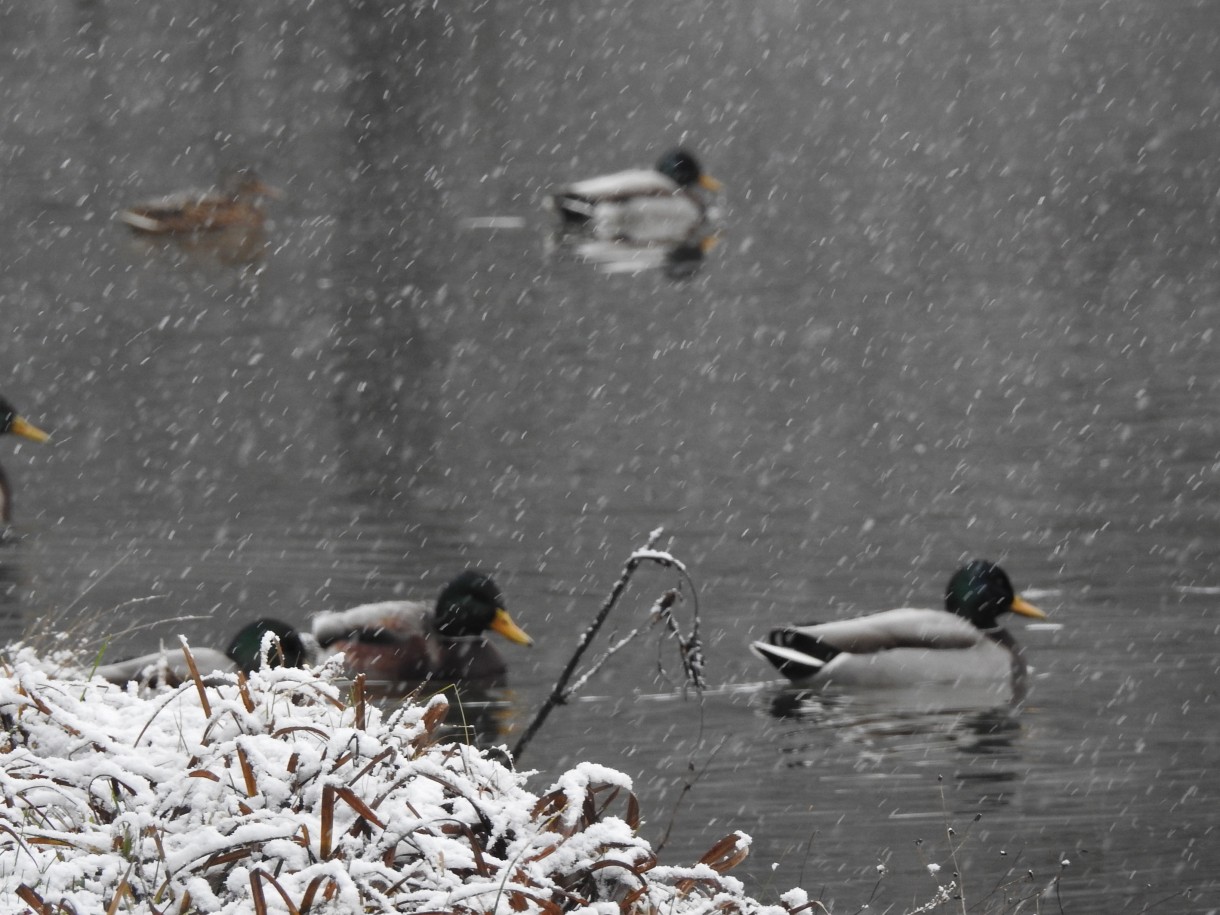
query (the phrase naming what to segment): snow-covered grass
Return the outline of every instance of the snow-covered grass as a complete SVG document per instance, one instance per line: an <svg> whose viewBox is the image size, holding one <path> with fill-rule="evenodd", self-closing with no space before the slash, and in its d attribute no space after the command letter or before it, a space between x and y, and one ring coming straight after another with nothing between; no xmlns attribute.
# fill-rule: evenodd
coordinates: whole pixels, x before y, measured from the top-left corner
<svg viewBox="0 0 1220 915"><path fill-rule="evenodd" d="M746 857L750 839L739 832L725 837L697 862L684 866L664 865L637 831L640 814L627 776L593 763L581 763L538 796L527 789L528 778L474 747L437 741L447 704L440 696L385 713L336 681L333 670L273 669L247 677L217 674L150 695L56 669L29 649L19 649L0 664L0 913L344 913L598 913L602 915L729 913L790 915L820 906L795 889L771 907L753 900L727 871Z"/></svg>

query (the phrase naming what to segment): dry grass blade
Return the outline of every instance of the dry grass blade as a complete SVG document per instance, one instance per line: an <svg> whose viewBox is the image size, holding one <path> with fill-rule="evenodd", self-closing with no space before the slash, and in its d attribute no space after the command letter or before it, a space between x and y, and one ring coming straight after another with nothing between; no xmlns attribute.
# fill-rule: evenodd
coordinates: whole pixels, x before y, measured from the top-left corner
<svg viewBox="0 0 1220 915"><path fill-rule="evenodd" d="M596 871L608 868L617 868L629 872L643 883L647 883L642 871L635 865L625 861L607 858L592 864L589 868L590 872Z"/></svg>
<svg viewBox="0 0 1220 915"><path fill-rule="evenodd" d="M424 733L430 742L435 733L444 721L448 712L448 701L441 697L442 701L434 701L426 708L421 725Z"/></svg>
<svg viewBox="0 0 1220 915"><path fill-rule="evenodd" d="M350 781L358 781L374 771L388 759L392 758L395 754L394 748L390 747L373 757ZM384 796L375 799L371 806L375 809L381 802Z"/></svg>
<svg viewBox="0 0 1220 915"><path fill-rule="evenodd" d="M516 887L513 887L505 891L511 909L516 912L526 911L531 901L540 908L547 915L562 915L564 909L554 901Z"/></svg>
<svg viewBox="0 0 1220 915"><path fill-rule="evenodd" d="M492 873L483 854L482 844L471 828L467 824L458 823L459 830L467 839L474 858L476 872L483 877L489 877Z"/></svg>
<svg viewBox="0 0 1220 915"><path fill-rule="evenodd" d="M240 671L237 674L237 683L240 696L244 707L247 713L253 713L256 707L250 692L249 687L248 680L244 672Z"/></svg>
<svg viewBox="0 0 1220 915"><path fill-rule="evenodd" d="M723 838L713 845L711 849L700 858L698 863L708 866L718 874L723 874L743 861L748 857L748 845L743 842L740 834L735 833ZM691 878L678 881L675 886L681 894L685 895L701 884L717 885L716 881L710 879L695 879Z"/></svg>
<svg viewBox="0 0 1220 915"><path fill-rule="evenodd" d="M21 687L17 693L25 698L40 712L49 717L52 716L52 711L41 699L38 695L30 690L26 687Z"/></svg>
<svg viewBox="0 0 1220 915"><path fill-rule="evenodd" d="M638 831L642 821L642 817L640 805L638 799L634 793L629 793L628 798L628 807L626 817L626 821L633 831Z"/></svg>
<svg viewBox="0 0 1220 915"><path fill-rule="evenodd" d="M134 865L130 865L126 874L123 876L107 909L107 915L114 915L118 912L120 904L125 897L130 896L133 903L136 902L136 897L129 884L129 878Z"/></svg>
<svg viewBox="0 0 1220 915"><path fill-rule="evenodd" d="M74 844L66 840L52 837L32 836L25 840L31 846L53 847L76 848Z"/></svg>
<svg viewBox="0 0 1220 915"><path fill-rule="evenodd" d="M334 788L332 793L343 800L361 817L381 829L385 828L384 824L375 813L355 792L348 788Z"/></svg>
<svg viewBox="0 0 1220 915"><path fill-rule="evenodd" d="M268 909L258 870L250 872L249 880L251 889L251 894L255 915L267 915Z"/></svg>
<svg viewBox="0 0 1220 915"><path fill-rule="evenodd" d="M203 871L222 865L226 865L248 858L257 851L256 847L247 845L225 852L217 852L207 858L199 866L198 870Z"/></svg>
<svg viewBox="0 0 1220 915"><path fill-rule="evenodd" d="M539 798L534 805L531 813L532 819L549 818L556 817L562 812L566 805L566 794L561 790L556 790ZM549 829L552 824L545 824Z"/></svg>
<svg viewBox="0 0 1220 915"><path fill-rule="evenodd" d="M699 859L699 863L707 865L718 873L723 874L735 867L747 858L749 853L748 846L742 842L740 834L735 833L726 836L713 845L711 849Z"/></svg>
<svg viewBox="0 0 1220 915"><path fill-rule="evenodd" d="M16 893L26 904L31 906L37 915L52 915L53 910L32 888L27 885L23 884L17 888Z"/></svg>
<svg viewBox="0 0 1220 915"><path fill-rule="evenodd" d="M307 915L311 908L320 888L329 882L331 878L323 875L319 875L312 880L307 887L305 893L303 894L299 908L302 915Z"/></svg>
<svg viewBox="0 0 1220 915"><path fill-rule="evenodd" d="M205 717L211 718L212 713L205 686L193 656L185 639L181 637L181 645L184 657L188 670L196 688Z"/></svg>
<svg viewBox="0 0 1220 915"><path fill-rule="evenodd" d="M245 785L246 796L251 798L256 796L258 792L257 784L254 772L244 748L239 746L237 749L237 754Z"/></svg>
<svg viewBox="0 0 1220 915"><path fill-rule="evenodd" d="M361 673L356 676L352 686L352 702L354 706L356 730L366 731L366 675Z"/></svg>
<svg viewBox="0 0 1220 915"><path fill-rule="evenodd" d="M323 787L321 803L322 807L320 813L320 840L319 855L322 860L330 859L333 837L333 832L335 793L333 786L327 785Z"/></svg>
<svg viewBox="0 0 1220 915"><path fill-rule="evenodd" d="M286 727L273 731L271 736L278 739L288 735L302 732L313 734L323 741L329 740L330 734L318 727L300 725Z"/></svg>
<svg viewBox="0 0 1220 915"><path fill-rule="evenodd" d="M542 860L551 855L560 848L560 843L554 843L545 847L541 850L533 855L524 859L526 863L533 863Z"/></svg>
<svg viewBox="0 0 1220 915"><path fill-rule="evenodd" d="M256 910L260 912L266 912L266 901L262 889L262 883L267 883L279 894L291 915L301 915L301 911L291 899L287 893L274 876L260 869L256 869L250 872L251 891L256 900ZM262 907L258 908L260 902Z"/></svg>

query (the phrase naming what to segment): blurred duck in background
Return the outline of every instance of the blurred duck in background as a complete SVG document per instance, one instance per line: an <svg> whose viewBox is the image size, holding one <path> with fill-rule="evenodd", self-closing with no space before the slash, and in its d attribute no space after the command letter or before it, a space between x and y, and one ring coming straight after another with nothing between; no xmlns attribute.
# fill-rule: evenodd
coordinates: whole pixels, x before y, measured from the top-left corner
<svg viewBox="0 0 1220 915"><path fill-rule="evenodd" d="M151 235L184 235L235 228L250 229L261 227L264 221L263 200L281 197L279 190L264 183L251 168L244 168L225 173L218 189L206 191L189 190L138 203L119 212L118 219L139 233Z"/></svg>
<svg viewBox="0 0 1220 915"><path fill-rule="evenodd" d="M551 203L561 219L561 231L579 233L593 238L637 244L689 244L705 225L709 207L695 189L717 192L722 188L720 182L704 173L695 155L677 147L663 155L654 169L633 169L577 181L560 188L550 196Z"/></svg>

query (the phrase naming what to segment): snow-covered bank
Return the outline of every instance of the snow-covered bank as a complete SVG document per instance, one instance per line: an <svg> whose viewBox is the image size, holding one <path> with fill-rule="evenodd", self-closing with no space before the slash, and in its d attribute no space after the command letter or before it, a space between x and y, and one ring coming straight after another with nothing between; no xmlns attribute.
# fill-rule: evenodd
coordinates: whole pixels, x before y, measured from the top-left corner
<svg viewBox="0 0 1220 915"><path fill-rule="evenodd" d="M527 778L473 747L435 740L447 707L442 696L386 714L337 685L329 672L280 668L241 679L231 675L192 680L148 698L84 676L53 675L34 653L23 649L0 667L0 790L0 912L118 911L236 913L474 912L733 913L784 915L810 907L802 891L789 891L780 905L766 906L750 898L726 871L745 858L750 840L739 832L724 838L698 862L685 866L663 865L636 830L639 816L627 776L593 763L581 763L539 796L527 789Z"/></svg>

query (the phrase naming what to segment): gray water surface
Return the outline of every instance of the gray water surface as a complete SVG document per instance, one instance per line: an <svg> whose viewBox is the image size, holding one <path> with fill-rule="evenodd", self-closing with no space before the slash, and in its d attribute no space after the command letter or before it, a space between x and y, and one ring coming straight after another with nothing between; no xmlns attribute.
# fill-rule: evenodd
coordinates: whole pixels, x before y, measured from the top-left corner
<svg viewBox="0 0 1220 915"><path fill-rule="evenodd" d="M50 446L0 442L0 457L15 487L16 539L0 550L0 627L6 640L65 630L115 651L146 651L180 632L211 645L259 614L304 625L312 612L403 595L430 597L461 566L493 568L536 649L508 648L512 685L472 711L487 741L511 743L530 719L631 552L655 529L696 580L710 689L701 701L681 694L672 646L647 633L553 715L521 761L541 791L561 769L588 758L630 773L666 861L690 861L735 828L754 836L754 854L734 872L767 901L798 882L837 912L914 910L959 868L970 911L1017 911L1013 898L1051 890L1021 911L1202 913L1220 910L1217 676L1220 246L1220 10L1213 2L998 2L516 3L194 5L0 0L0 288L2 392L54 437ZM974 555L1000 560L1052 625L1012 627L1035 669L1027 706L998 711L904 697L803 697L786 690L745 646L778 622L841 617L902 604L936 605L952 568ZM720 241L689 276L610 272L553 246L543 195L563 180L650 162L680 140L723 182ZM134 239L112 216L130 200L211 181L231 164L252 164L283 192L262 235L180 245ZM676 576L642 568L610 625L627 632Z"/></svg>

